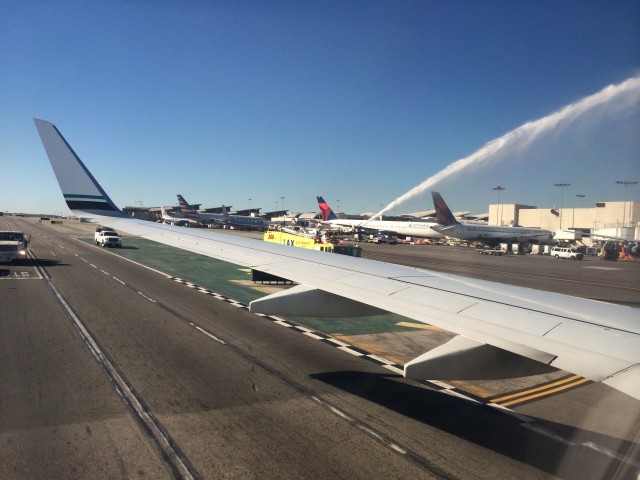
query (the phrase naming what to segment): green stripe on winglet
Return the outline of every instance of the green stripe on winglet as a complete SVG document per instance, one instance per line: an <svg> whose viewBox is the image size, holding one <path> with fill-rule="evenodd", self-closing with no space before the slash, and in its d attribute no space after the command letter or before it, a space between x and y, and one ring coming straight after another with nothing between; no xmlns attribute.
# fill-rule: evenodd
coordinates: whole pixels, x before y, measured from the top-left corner
<svg viewBox="0 0 640 480"><path fill-rule="evenodd" d="M97 195L90 195L70 194L64 194L64 198L83 198L90 199L103 200L105 199L101 196Z"/></svg>

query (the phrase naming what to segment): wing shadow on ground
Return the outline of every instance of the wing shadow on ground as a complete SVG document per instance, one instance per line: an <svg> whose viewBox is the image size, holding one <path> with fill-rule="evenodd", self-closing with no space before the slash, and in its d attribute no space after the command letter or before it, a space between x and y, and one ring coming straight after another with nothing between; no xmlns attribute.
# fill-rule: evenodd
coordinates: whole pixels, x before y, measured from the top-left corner
<svg viewBox="0 0 640 480"><path fill-rule="evenodd" d="M581 444L589 441L606 447L622 456L637 454L638 445L600 434L542 420L536 420L532 423L538 431L525 427L522 420L487 407L407 382L401 377L395 375L367 373L355 371L343 371L311 375L316 379L348 393L362 398L429 426L448 433L563 479L606 478L637 478L637 469L601 454ZM554 434L567 441L559 441ZM539 430L543 430L549 434L542 434Z"/></svg>
<svg viewBox="0 0 640 480"><path fill-rule="evenodd" d="M56 267L63 266L71 266L67 263L66 263L53 259L43 259L39 258L33 261L34 265L44 268Z"/></svg>

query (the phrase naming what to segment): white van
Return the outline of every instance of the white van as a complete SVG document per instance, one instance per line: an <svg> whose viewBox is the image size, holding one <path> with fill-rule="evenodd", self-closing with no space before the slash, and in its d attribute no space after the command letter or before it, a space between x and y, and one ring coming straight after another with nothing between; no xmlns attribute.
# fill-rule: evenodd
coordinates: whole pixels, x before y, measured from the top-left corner
<svg viewBox="0 0 640 480"><path fill-rule="evenodd" d="M574 248L561 247L553 247L550 254L557 259L562 258L574 260L583 260L583 253L579 252Z"/></svg>

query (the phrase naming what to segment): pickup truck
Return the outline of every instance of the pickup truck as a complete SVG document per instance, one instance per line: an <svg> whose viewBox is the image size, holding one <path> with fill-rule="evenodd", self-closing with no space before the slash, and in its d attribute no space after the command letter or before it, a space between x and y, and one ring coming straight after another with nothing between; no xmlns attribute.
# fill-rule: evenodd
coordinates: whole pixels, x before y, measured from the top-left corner
<svg viewBox="0 0 640 480"><path fill-rule="evenodd" d="M94 238L96 245L100 245L103 247L122 247L121 239L117 232L111 228L105 227L97 227Z"/></svg>

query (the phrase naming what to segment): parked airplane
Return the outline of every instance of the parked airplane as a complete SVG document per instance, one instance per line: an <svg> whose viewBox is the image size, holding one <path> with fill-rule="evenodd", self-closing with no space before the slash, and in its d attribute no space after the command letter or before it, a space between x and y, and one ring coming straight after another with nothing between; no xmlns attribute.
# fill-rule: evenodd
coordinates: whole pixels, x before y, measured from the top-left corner
<svg viewBox="0 0 640 480"><path fill-rule="evenodd" d="M328 317L354 317L391 312L456 333L453 339L407 363L404 367L405 377L420 379L504 378L532 373L532 365L560 368L606 384L640 400L640 326L638 322L638 310L634 308L416 268L339 255L334 255L241 237L225 235L209 230L190 231L178 227L150 222L127 216L114 204L54 125L43 120L34 120L69 209L77 215L107 226L154 241L288 279L299 285L251 302L249 311L265 314Z"/></svg>
<svg viewBox="0 0 640 480"><path fill-rule="evenodd" d="M179 202L181 213L184 217L189 219L218 224L227 227L242 229L251 229L262 230L266 228L266 224L262 218L248 216L234 215L229 215L225 206L222 205L223 213L204 213L198 212L186 201L182 195L178 194L177 197Z"/></svg>
<svg viewBox="0 0 640 480"><path fill-rule="evenodd" d="M159 219L164 223L174 225L183 225L195 221L186 218L176 217L167 214L166 210L161 205L161 215Z"/></svg>
<svg viewBox="0 0 640 480"><path fill-rule="evenodd" d="M535 228L500 226L461 223L457 221L445 202L438 192L432 192L432 195L437 218L438 224L433 226L433 229L448 237L469 241L478 241L486 244L495 246L501 243L550 243L553 238L553 233L548 230Z"/></svg>
<svg viewBox="0 0 640 480"><path fill-rule="evenodd" d="M374 232L382 232L393 233L405 236L425 238L442 238L444 235L431 228L435 223L420 219L416 219L407 221L387 220L371 220L349 219L341 219L337 217L328 204L324 201L323 197L319 196L317 198L319 207L321 211L321 218L324 225L336 226L353 230L360 230Z"/></svg>

